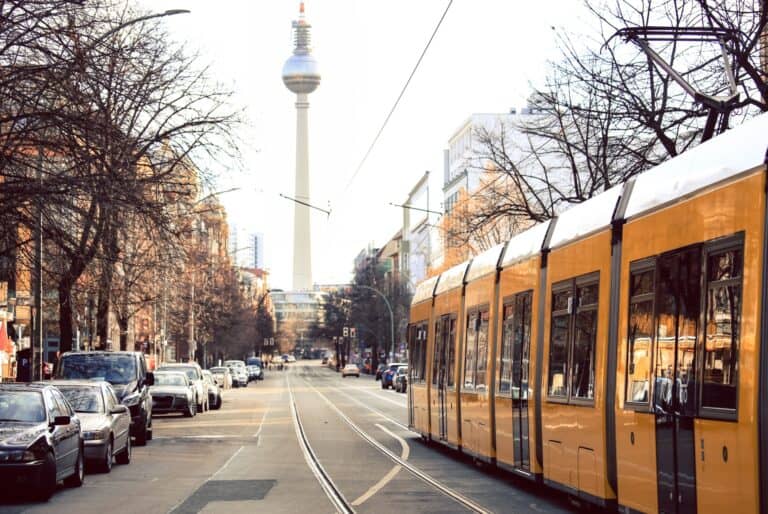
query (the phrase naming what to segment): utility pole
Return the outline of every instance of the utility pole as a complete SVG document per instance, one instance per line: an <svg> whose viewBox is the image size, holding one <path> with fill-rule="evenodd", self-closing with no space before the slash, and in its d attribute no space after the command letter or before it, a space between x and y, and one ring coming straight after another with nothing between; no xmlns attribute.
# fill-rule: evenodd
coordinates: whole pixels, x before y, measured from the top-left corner
<svg viewBox="0 0 768 514"><path fill-rule="evenodd" d="M33 331L31 341L32 367L30 378L34 380L43 380L43 334L42 281L42 255L43 249L42 232L42 184L43 148L38 146L38 158L36 176L38 184L41 188L41 192L37 196L36 216L34 234L34 257L33 298L34 304Z"/></svg>

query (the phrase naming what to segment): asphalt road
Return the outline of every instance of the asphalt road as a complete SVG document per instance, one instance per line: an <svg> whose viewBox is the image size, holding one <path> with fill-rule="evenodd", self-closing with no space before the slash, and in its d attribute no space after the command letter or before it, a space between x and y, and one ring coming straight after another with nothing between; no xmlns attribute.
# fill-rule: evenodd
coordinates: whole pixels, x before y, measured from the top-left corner
<svg viewBox="0 0 768 514"><path fill-rule="evenodd" d="M380 389L379 383L368 377L342 379L340 375L312 361L298 361L286 371L268 371L266 379L246 388L226 390L222 410L204 413L190 419L174 415L155 417L154 439L146 447L134 449L132 464L114 467L110 474L88 474L83 488L60 488L48 503L30 503L11 497L0 498L0 513L155 513L162 514L282 512L303 513L346 511L378 513L463 512L547 513L568 512L572 509L561 495L545 490L539 490L520 480L479 468L449 452L428 446L407 429L406 395Z"/></svg>

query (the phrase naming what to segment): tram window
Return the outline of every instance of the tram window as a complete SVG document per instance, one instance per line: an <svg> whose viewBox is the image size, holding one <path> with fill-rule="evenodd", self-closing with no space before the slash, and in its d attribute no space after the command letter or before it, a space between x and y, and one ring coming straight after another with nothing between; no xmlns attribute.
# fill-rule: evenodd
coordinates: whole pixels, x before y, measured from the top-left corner
<svg viewBox="0 0 768 514"><path fill-rule="evenodd" d="M442 345L442 339L443 335L442 326L443 323L442 319L438 319L435 323L435 332L433 352L432 382L433 385L437 385L441 355L443 350Z"/></svg>
<svg viewBox="0 0 768 514"><path fill-rule="evenodd" d="M548 396L552 399L590 401L594 399L595 370L595 351L598 311L599 281L593 278L597 274L592 274L563 282L553 285L552 302L551 334L549 351Z"/></svg>
<svg viewBox="0 0 768 514"><path fill-rule="evenodd" d="M511 395L512 371L512 358L514 330L513 319L514 305L508 304L503 307L503 322L500 353L500 369L498 391L499 395Z"/></svg>
<svg viewBox="0 0 768 514"><path fill-rule="evenodd" d="M411 383L424 382L426 373L426 347L428 326L427 322L411 326L411 345L409 370L411 375Z"/></svg>
<svg viewBox="0 0 768 514"><path fill-rule="evenodd" d="M477 337L478 313L474 312L467 316L467 322L464 368L464 389L474 389L477 345Z"/></svg>
<svg viewBox="0 0 768 514"><path fill-rule="evenodd" d="M489 311L484 311L479 313L479 326L477 332L477 346L476 361L475 388L479 390L485 390L487 385L487 368L488 346L489 316Z"/></svg>
<svg viewBox="0 0 768 514"><path fill-rule="evenodd" d="M456 318L451 318L449 326L448 345L447 377L447 387L454 387L455 381L456 350L455 346L456 340Z"/></svg>
<svg viewBox="0 0 768 514"><path fill-rule="evenodd" d="M742 251L740 247L708 252L706 259L707 279L704 347L701 407L731 411L734 418L737 407L737 385L739 334L741 303Z"/></svg>
<svg viewBox="0 0 768 514"><path fill-rule="evenodd" d="M640 404L647 406L650 400L650 383L651 361L653 338L654 292L655 262L651 260L640 264L636 269L631 271L630 282L629 328L628 339L626 394L626 402L632 404Z"/></svg>

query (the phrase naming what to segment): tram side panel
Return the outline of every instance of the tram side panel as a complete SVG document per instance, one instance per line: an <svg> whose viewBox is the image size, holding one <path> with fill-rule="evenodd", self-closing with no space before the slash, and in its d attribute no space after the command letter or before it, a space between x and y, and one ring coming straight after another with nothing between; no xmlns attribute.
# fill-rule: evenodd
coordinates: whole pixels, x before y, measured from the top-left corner
<svg viewBox="0 0 768 514"><path fill-rule="evenodd" d="M545 483L594 503L606 504L616 498L607 480L605 428L605 400L604 391L609 311L611 233L607 230L600 233L555 249L550 253L546 295L544 342L542 408L542 436Z"/></svg>
<svg viewBox="0 0 768 514"><path fill-rule="evenodd" d="M432 372L430 376L430 439L456 449L461 445L459 427L458 376L456 372L459 340L461 333L461 307L462 303L461 288L456 288L435 297L434 308L433 329L435 333L434 342L429 356L432 363Z"/></svg>
<svg viewBox="0 0 768 514"><path fill-rule="evenodd" d="M618 504L643 512L759 512L758 468L757 393L762 256L765 173L760 171L625 224L623 244L616 416Z"/></svg>
<svg viewBox="0 0 768 514"><path fill-rule="evenodd" d="M461 429L462 435L462 451L491 463L495 457L493 449L493 440L491 416L493 353L492 327L495 326L494 310L495 273L477 279L467 285L465 290L464 329L464 351L462 355L462 379L460 397Z"/></svg>
<svg viewBox="0 0 768 514"><path fill-rule="evenodd" d="M538 308L539 296L540 256L507 267L500 273L500 303L498 307L498 318L495 324L496 336L496 389L494 399L496 460L499 466L533 477L542 475L541 463L536 459L536 447L534 378L539 371L536 367L536 343L538 335Z"/></svg>
<svg viewBox="0 0 768 514"><path fill-rule="evenodd" d="M410 330L411 340L409 344L409 370L410 380L408 386L410 391L409 395L412 429L425 437L429 437L430 429L428 376L429 368L428 363L429 359L428 352L432 337L432 298L427 301L421 302L411 307L410 316Z"/></svg>

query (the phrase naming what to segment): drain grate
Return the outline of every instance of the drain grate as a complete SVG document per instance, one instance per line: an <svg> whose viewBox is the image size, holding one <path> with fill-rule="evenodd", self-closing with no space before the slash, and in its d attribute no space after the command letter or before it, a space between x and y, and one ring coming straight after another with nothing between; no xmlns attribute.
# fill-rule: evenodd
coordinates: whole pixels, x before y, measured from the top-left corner
<svg viewBox="0 0 768 514"><path fill-rule="evenodd" d="M202 485L189 497L172 511L172 514L196 514L205 507L208 503L220 501L243 501L262 500L276 483L276 480L221 480L217 481L209 481Z"/></svg>

